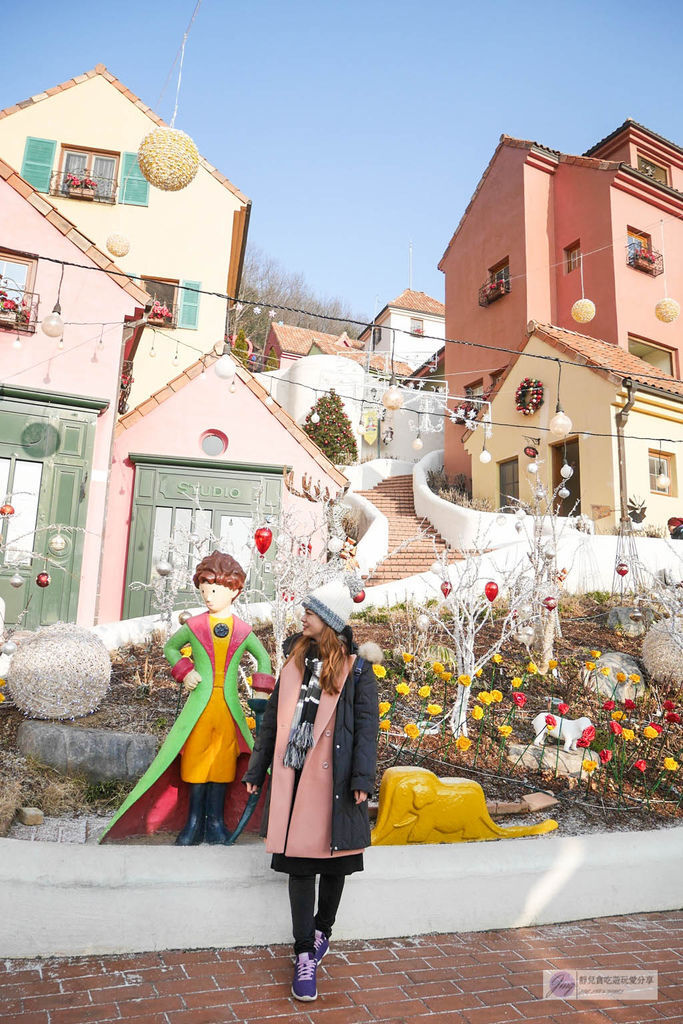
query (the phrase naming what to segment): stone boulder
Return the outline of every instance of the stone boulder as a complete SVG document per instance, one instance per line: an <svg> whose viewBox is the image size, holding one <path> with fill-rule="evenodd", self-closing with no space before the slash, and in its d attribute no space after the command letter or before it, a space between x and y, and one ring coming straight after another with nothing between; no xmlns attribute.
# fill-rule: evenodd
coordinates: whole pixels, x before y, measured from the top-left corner
<svg viewBox="0 0 683 1024"><path fill-rule="evenodd" d="M114 780L134 781L140 778L149 766L157 753L158 743L156 737L144 734L134 734L35 721L25 721L20 725L17 735L17 743L21 753L57 770L62 774L72 776L81 775L91 782L102 782Z"/></svg>
<svg viewBox="0 0 683 1024"><path fill-rule="evenodd" d="M597 692L608 699L612 699L622 703L627 699L635 700L644 696L645 692L645 686L643 682L643 671L638 662L631 656L623 652L612 651L603 653L596 663L596 669L592 671L582 668L582 680L586 689ZM641 683L633 683L629 677L633 674L641 676ZM626 674L626 679L623 683L617 682L617 672ZM610 668L610 674L605 676L598 670L605 666Z"/></svg>
<svg viewBox="0 0 683 1024"><path fill-rule="evenodd" d="M634 606L621 606L610 609L606 618L606 624L609 629L631 637L639 637L644 635L653 618L652 612L648 609L638 609ZM636 615L636 620L630 617Z"/></svg>
<svg viewBox="0 0 683 1024"><path fill-rule="evenodd" d="M599 757L595 752L582 748L576 751L566 751L560 746L551 741L546 743L545 747L529 745L526 749L523 744L512 743L506 749L506 756L513 764L520 759L520 763L529 769L536 770L541 767L545 770L554 771L557 762L557 775L578 778L581 772L581 763L585 759L599 762ZM584 771L583 778L587 777Z"/></svg>

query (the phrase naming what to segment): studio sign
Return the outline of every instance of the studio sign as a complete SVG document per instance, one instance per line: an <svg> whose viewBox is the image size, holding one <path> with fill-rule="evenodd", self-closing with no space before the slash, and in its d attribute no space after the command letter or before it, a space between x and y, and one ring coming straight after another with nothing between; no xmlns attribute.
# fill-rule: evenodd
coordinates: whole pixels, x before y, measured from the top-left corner
<svg viewBox="0 0 683 1024"><path fill-rule="evenodd" d="M185 481L177 481L177 490L179 494L191 498L196 495L201 498L226 499L230 498L234 499L240 497L240 489L237 487L230 487L226 485Z"/></svg>

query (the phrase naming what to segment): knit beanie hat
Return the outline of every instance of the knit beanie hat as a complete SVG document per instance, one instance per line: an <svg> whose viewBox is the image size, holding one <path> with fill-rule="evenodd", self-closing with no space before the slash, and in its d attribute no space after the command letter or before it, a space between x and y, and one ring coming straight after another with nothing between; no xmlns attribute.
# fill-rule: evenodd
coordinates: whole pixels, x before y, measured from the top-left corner
<svg viewBox="0 0 683 1024"><path fill-rule="evenodd" d="M353 609L353 601L348 587L340 580L333 580L313 590L302 602L303 606L316 614L338 634L347 623Z"/></svg>

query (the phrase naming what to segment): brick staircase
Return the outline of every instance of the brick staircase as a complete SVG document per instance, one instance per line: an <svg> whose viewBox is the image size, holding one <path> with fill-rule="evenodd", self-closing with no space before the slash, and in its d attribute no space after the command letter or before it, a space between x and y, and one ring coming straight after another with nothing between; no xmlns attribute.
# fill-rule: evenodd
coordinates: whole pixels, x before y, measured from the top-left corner
<svg viewBox="0 0 683 1024"><path fill-rule="evenodd" d="M426 521L422 522L415 513L413 496L412 475L389 477L371 490L357 492L372 503L387 517L389 525L389 549L390 553L403 542L415 536L421 528L427 531L427 535L387 558L367 580L368 585L373 586L402 579L418 573L428 571L435 559L434 540L439 553L445 549L446 543L441 537Z"/></svg>

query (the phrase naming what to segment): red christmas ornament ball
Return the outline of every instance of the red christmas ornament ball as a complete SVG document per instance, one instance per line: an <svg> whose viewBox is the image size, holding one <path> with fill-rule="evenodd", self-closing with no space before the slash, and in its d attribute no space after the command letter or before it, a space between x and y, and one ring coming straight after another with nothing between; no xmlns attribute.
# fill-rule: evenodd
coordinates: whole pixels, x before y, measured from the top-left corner
<svg viewBox="0 0 683 1024"><path fill-rule="evenodd" d="M616 572L620 577L624 577L630 571L628 566L625 562L621 562L616 565Z"/></svg>
<svg viewBox="0 0 683 1024"><path fill-rule="evenodd" d="M272 531L267 527L262 527L255 530L254 537L255 545L259 553L263 555L267 552L272 542Z"/></svg>
<svg viewBox="0 0 683 1024"><path fill-rule="evenodd" d="M452 591L452 586L449 581L444 581L441 585L440 589L446 599Z"/></svg>
<svg viewBox="0 0 683 1024"><path fill-rule="evenodd" d="M4 503L0 508L0 516L4 518L5 517L13 516L15 514L15 510L13 506L9 503Z"/></svg>
<svg viewBox="0 0 683 1024"><path fill-rule="evenodd" d="M362 603L365 599L366 595L364 590L360 590L358 593L353 596L353 601L358 604Z"/></svg>
<svg viewBox="0 0 683 1024"><path fill-rule="evenodd" d="M38 574L35 581L37 585L42 588L45 588L49 586L51 582L51 578L48 572L43 571Z"/></svg>
<svg viewBox="0 0 683 1024"><path fill-rule="evenodd" d="M557 606L558 602L556 597L551 596L547 596L542 602L545 608L550 611L554 610Z"/></svg>
<svg viewBox="0 0 683 1024"><path fill-rule="evenodd" d="M486 598L491 602L495 600L498 595L499 591L499 587L495 581L490 581L485 584L484 590Z"/></svg>

